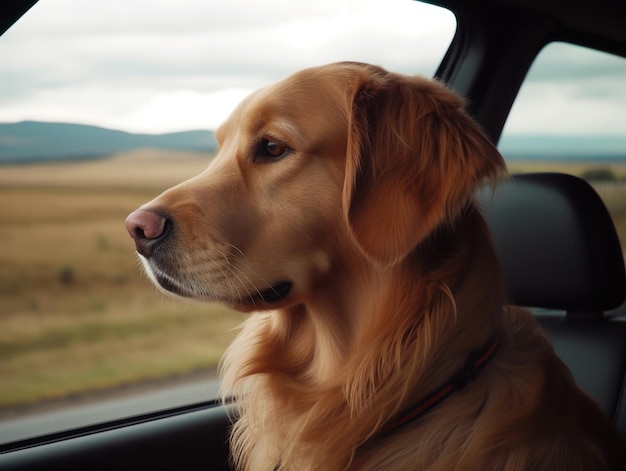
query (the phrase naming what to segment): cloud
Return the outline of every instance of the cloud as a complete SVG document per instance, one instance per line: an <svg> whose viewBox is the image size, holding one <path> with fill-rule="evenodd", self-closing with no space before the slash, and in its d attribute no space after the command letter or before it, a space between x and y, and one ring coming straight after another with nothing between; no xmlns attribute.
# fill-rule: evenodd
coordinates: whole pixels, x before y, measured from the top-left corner
<svg viewBox="0 0 626 471"><path fill-rule="evenodd" d="M183 129L192 130L197 128L199 122L211 129L215 129L221 125L227 113L234 108L243 99L251 93L254 89L228 88L209 93L201 93L191 90L180 90L154 96L135 110L132 114L125 118L126 123L122 122L125 128L137 126L146 129Z"/></svg>
<svg viewBox="0 0 626 471"><path fill-rule="evenodd" d="M573 134L624 135L623 113L626 100L616 104L614 99L599 99L581 91L579 85L561 84L557 85L549 83L530 83L526 85L518 97L509 116L504 133L521 134Z"/></svg>
<svg viewBox="0 0 626 471"><path fill-rule="evenodd" d="M53 2L40 2L0 39L0 121L29 119L79 122L143 132L173 131L194 128L214 128L224 120L238 101L253 90L280 79L301 68L339 60L356 60L375 63L399 72L432 75L453 36L455 25L451 12L409 0L318 0L314 2L233 0L227 2L152 0L89 2L82 0L57 0ZM626 70L623 59L556 43L545 48L529 74L507 126L507 132L624 132L619 125L626 101ZM592 124L585 124L578 103L595 119Z"/></svg>
<svg viewBox="0 0 626 471"><path fill-rule="evenodd" d="M357 60L377 63L394 70L432 75L453 35L454 21L451 14L434 7L404 0L371 1L343 0L321 0L310 2L236 0L228 2L149 0L90 2L75 0L58 0L38 4L0 39L0 83L0 120L9 121L28 119L76 121L124 128L135 131L164 131L214 126L228 115L235 99L304 67L340 60ZM419 54L406 54L407 49L420 44L429 45Z"/></svg>
<svg viewBox="0 0 626 471"><path fill-rule="evenodd" d="M559 42L549 44L541 51L530 70L527 80L531 82L557 82L561 83L573 81L579 82L605 78L622 79L626 76L626 69L623 58L583 47Z"/></svg>
<svg viewBox="0 0 626 471"><path fill-rule="evenodd" d="M622 58L576 46L562 43L551 43L540 54L533 65L520 91L507 121L505 132L513 133L544 134L574 134L623 135L626 131L623 118L626 108L626 64Z"/></svg>

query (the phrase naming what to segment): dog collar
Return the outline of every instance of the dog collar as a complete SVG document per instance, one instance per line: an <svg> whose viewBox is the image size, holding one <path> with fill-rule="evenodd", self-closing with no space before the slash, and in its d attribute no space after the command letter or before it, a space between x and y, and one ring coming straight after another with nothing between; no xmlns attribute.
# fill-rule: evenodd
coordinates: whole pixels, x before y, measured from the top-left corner
<svg viewBox="0 0 626 471"><path fill-rule="evenodd" d="M420 418L455 392L462 389L475 378L479 371L494 355L498 347L500 342L498 337L494 335L486 344L479 349L475 350L470 353L466 362L462 368L443 385L438 389L411 408L407 410L396 420L384 427L379 433L386 434L396 430Z"/></svg>

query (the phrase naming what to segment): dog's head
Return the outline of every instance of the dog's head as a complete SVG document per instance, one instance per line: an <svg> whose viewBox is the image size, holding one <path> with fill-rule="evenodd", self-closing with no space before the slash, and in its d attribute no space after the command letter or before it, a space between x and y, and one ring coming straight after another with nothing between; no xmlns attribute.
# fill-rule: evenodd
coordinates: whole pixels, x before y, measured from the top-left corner
<svg viewBox="0 0 626 471"><path fill-rule="evenodd" d="M496 177L505 168L500 154L463 110L462 99L435 81L390 73L378 67L354 63L340 63L303 70L274 85L257 91L241 103L218 131L219 151L205 172L170 189L129 216L126 223L150 276L164 289L183 296L220 301L241 310L269 309L304 302L326 283L332 271L349 276L350 265L357 262L387 267L401 262L419 244L440 225L452 222L462 211L483 179Z"/></svg>

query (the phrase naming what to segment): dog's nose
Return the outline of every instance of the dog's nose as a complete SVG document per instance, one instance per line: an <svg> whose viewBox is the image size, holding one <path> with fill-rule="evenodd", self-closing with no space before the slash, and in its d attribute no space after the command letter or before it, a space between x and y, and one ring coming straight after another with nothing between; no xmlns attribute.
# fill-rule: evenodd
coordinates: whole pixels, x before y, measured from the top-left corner
<svg viewBox="0 0 626 471"><path fill-rule="evenodd" d="M167 219L152 211L146 210L135 210L126 218L125 225L130 235L135 241L137 252L147 258L152 255L153 249L157 242L165 235Z"/></svg>

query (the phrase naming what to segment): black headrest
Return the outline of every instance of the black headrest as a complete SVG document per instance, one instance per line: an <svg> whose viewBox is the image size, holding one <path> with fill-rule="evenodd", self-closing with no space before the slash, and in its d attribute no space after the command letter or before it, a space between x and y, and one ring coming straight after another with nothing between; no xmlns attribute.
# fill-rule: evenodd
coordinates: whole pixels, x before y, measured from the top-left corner
<svg viewBox="0 0 626 471"><path fill-rule="evenodd" d="M593 188L582 179L569 175L553 173L520 174L498 184L495 191L486 187L477 194L491 231L507 278L511 303L524 306L563 310L572 313L600 314L620 306L626 295L626 279L622 249L611 218L604 204Z"/></svg>

